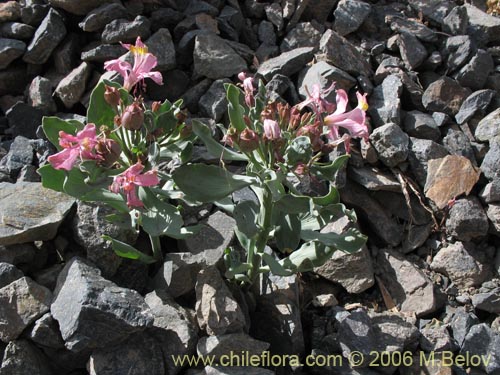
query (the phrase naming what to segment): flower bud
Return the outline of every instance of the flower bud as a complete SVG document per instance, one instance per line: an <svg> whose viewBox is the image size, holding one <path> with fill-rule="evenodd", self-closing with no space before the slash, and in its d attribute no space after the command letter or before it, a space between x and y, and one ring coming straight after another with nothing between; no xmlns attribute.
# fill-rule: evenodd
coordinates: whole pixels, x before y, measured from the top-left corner
<svg viewBox="0 0 500 375"><path fill-rule="evenodd" d="M247 128L241 132L239 136L238 145L241 151L247 153L249 153L253 151L258 148L259 144L259 139L258 135L252 130Z"/></svg>
<svg viewBox="0 0 500 375"><path fill-rule="evenodd" d="M96 150L97 154L101 156L102 164L106 166L110 166L114 164L119 158L121 153L121 148L119 144L115 141L111 139L108 138L104 139L100 139L96 145Z"/></svg>
<svg viewBox="0 0 500 375"><path fill-rule="evenodd" d="M152 112L158 112L161 106L161 102L157 101L154 101L151 106Z"/></svg>
<svg viewBox="0 0 500 375"><path fill-rule="evenodd" d="M121 118L121 123L124 128L128 130L139 130L142 126L144 122L144 112L138 102L134 102L126 108Z"/></svg>
<svg viewBox="0 0 500 375"><path fill-rule="evenodd" d="M281 130L277 121L266 119L264 121L264 139L272 141L275 140L281 139Z"/></svg>
<svg viewBox="0 0 500 375"><path fill-rule="evenodd" d="M234 147L234 143L237 142L238 138L238 136L236 128L232 127L230 127L227 131L222 140L223 142L231 147Z"/></svg>
<svg viewBox="0 0 500 375"><path fill-rule="evenodd" d="M106 84L105 89L104 98L107 103L111 106L115 107L119 105L121 99L119 90L117 88L108 86Z"/></svg>

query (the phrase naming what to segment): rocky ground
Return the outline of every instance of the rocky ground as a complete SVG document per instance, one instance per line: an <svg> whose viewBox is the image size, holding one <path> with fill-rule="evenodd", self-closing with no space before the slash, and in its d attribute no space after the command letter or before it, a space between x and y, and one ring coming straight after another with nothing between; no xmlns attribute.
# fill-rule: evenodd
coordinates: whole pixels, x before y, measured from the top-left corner
<svg viewBox="0 0 500 375"><path fill-rule="evenodd" d="M238 1L234 0L163 0L135 1L20 0L0 2L0 322L1 375L22 374L273 374L500 374L500 249L500 19L486 13L485 1L412 0L390 1L335 0ZM361 229L370 237L367 246L353 256L339 253L312 274L264 279L252 293L244 293L222 280L221 263L224 249L233 242L234 219L210 206L185 211L187 224L201 222L207 225L197 236L183 241L164 240L165 264L149 267L117 257L101 237L103 233L147 249L146 239L104 220L109 211L42 188L36 170L53 150L39 128L43 115L82 119L91 89L103 72L103 62L124 54L119 42L133 42L139 34L157 57L166 85L148 84L149 100L182 98L190 115L208 121L226 123L223 84L242 71L257 72L275 96L296 104L315 82L327 88L332 80L345 90L368 92L371 139L354 146L348 168L337 180L345 204L356 209ZM307 355L364 353L366 361L354 370L345 362L330 367L207 368L185 369L174 365L171 354L223 355L231 350ZM421 353L446 352L492 355L489 363L472 369L443 367L413 361L413 365L367 367L373 351L408 353L418 358ZM201 144L194 152L198 161L211 161ZM236 201L253 198L244 189L233 196Z"/></svg>

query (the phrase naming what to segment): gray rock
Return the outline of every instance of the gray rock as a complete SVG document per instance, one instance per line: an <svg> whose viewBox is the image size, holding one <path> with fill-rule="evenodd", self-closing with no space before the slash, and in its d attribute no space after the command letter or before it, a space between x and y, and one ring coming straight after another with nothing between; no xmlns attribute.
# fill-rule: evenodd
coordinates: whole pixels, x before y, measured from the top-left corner
<svg viewBox="0 0 500 375"><path fill-rule="evenodd" d="M473 90L479 90L483 89L487 81L489 74L494 70L494 64L491 56L486 50L478 50L477 54L472 57L472 59L457 72L454 77L463 87L467 87Z"/></svg>
<svg viewBox="0 0 500 375"><path fill-rule="evenodd" d="M27 74L27 67L20 65L16 64L4 70L0 70L0 95L19 95L23 94L25 87L29 82L29 78L30 78Z"/></svg>
<svg viewBox="0 0 500 375"><path fill-rule="evenodd" d="M473 93L465 99L461 106L459 111L456 115L455 118L458 124L463 124L475 116L484 116L484 113L495 96L495 90L486 89L484 90L480 90ZM479 138L483 135L482 131L491 128L491 124L487 124L479 125L484 121L482 120L478 125L475 132L476 138L483 141L495 136L497 134L488 135L488 138L483 139ZM492 116L498 116L500 112L496 109L496 115ZM485 129L477 130L481 127L487 128Z"/></svg>
<svg viewBox="0 0 500 375"><path fill-rule="evenodd" d="M442 77L429 85L425 91L422 98L422 102L424 106L428 111L437 112L443 112L453 117L459 110L463 102L470 93L466 88L461 87L459 83L452 79L447 77Z"/></svg>
<svg viewBox="0 0 500 375"><path fill-rule="evenodd" d="M489 358L487 366L482 360L479 367L486 371L487 374L497 374L500 370L500 335L494 331L485 323L473 325L465 338L460 354L465 355L480 355L485 357L483 358Z"/></svg>
<svg viewBox="0 0 500 375"><path fill-rule="evenodd" d="M33 161L34 157L34 150L31 144L29 139L21 136L17 136L12 143L10 147L9 151L5 157L0 161L0 166L5 168L12 178L16 178L20 171L24 166L31 165Z"/></svg>
<svg viewBox="0 0 500 375"><path fill-rule="evenodd" d="M27 50L23 57L23 60L28 63L35 64L42 64L46 62L56 47L64 38L67 31L62 17L55 9L50 9L47 15L37 29L33 38L27 48Z"/></svg>
<svg viewBox="0 0 500 375"><path fill-rule="evenodd" d="M277 30L280 31L282 30L284 25L283 12L281 5L278 3L272 3L270 4L265 6L264 10L267 18L272 24L276 26Z"/></svg>
<svg viewBox="0 0 500 375"><path fill-rule="evenodd" d="M29 98L28 98L30 106L38 109L45 114L52 114L56 112L57 108L55 103L52 97L52 85L50 81L46 78L40 76L36 76L33 80L30 85L29 90Z"/></svg>
<svg viewBox="0 0 500 375"><path fill-rule="evenodd" d="M50 291L46 288L37 284L31 279L27 277L22 277L0 289L0 339L4 342L8 342L16 339L22 332L29 325L49 310L52 295Z"/></svg>
<svg viewBox="0 0 500 375"><path fill-rule="evenodd" d="M500 313L500 288L496 288L492 290L481 290L476 294L472 296L472 304L476 309L485 311L496 314Z"/></svg>
<svg viewBox="0 0 500 375"><path fill-rule="evenodd" d="M2 262L9 263L14 265L19 266L25 265L31 263L35 258L36 253L38 250L33 244L27 243L22 244L18 244L9 246L0 246L0 261Z"/></svg>
<svg viewBox="0 0 500 375"><path fill-rule="evenodd" d="M211 118L217 122L220 122L226 112L228 103L226 98L226 94L224 84L232 82L228 79L221 79L214 82L207 91L200 99L199 103L199 107L200 113L204 116Z"/></svg>
<svg viewBox="0 0 500 375"><path fill-rule="evenodd" d="M373 75L371 67L362 54L349 41L332 30L327 30L323 35L320 41L320 51L323 55L321 58L340 69L349 73L355 76L362 75L369 77Z"/></svg>
<svg viewBox="0 0 500 375"><path fill-rule="evenodd" d="M447 132L446 136L442 140L442 144L451 155L457 155L467 157L476 166L476 160L474 150L468 137L461 131L450 128Z"/></svg>
<svg viewBox="0 0 500 375"><path fill-rule="evenodd" d="M372 120L374 126L381 126L388 123L400 124L400 117L401 103L400 99L403 89L403 85L401 79L395 75L388 75L383 81L381 85L376 86L372 94L368 99L370 107L369 106L368 113Z"/></svg>
<svg viewBox="0 0 500 375"><path fill-rule="evenodd" d="M430 327L426 326L420 331L422 335L420 339L420 346L424 351L428 352L455 351L459 349L459 347L455 341L450 335L446 327L442 326L435 327L431 326Z"/></svg>
<svg viewBox="0 0 500 375"><path fill-rule="evenodd" d="M449 154L445 148L434 141L415 138L410 138L408 160L413 172L417 179L417 181L422 187L425 185L427 177L427 165L429 160L442 158Z"/></svg>
<svg viewBox="0 0 500 375"><path fill-rule="evenodd" d="M299 355L304 354L305 346L304 337L301 319L300 294L299 290L300 286L300 282L296 275L285 277L280 277L272 275L261 275L261 278L257 285L261 289L257 298L257 308L252 314L251 335L255 338L270 343L272 352L281 354L292 353Z"/></svg>
<svg viewBox="0 0 500 375"><path fill-rule="evenodd" d="M197 350L198 355L203 356L212 356L216 362L219 362L221 356L226 355L229 353L241 353L242 351L247 352L249 356L260 355L269 348L269 343L255 339L244 333L234 333L231 334L203 337L198 341Z"/></svg>
<svg viewBox="0 0 500 375"><path fill-rule="evenodd" d="M486 45L487 43L500 40L500 21L497 17L490 15L476 7L469 4L465 4L469 21L469 25L467 31L468 34L473 36L479 43Z"/></svg>
<svg viewBox="0 0 500 375"><path fill-rule="evenodd" d="M21 6L18 2L14 1L7 1L2 3L0 7L0 22L11 21L15 21L19 19L21 15Z"/></svg>
<svg viewBox="0 0 500 375"><path fill-rule="evenodd" d="M21 9L21 21L31 26L38 26L51 8L48 4L40 4L30 1L31 4L26 3Z"/></svg>
<svg viewBox="0 0 500 375"><path fill-rule="evenodd" d="M406 350L412 350L418 344L420 333L411 320L403 314L386 312L382 313L377 313L371 312L370 315L373 330L377 339L377 348L382 351L391 352L397 351L402 352Z"/></svg>
<svg viewBox="0 0 500 375"><path fill-rule="evenodd" d="M214 267L210 267L200 271L196 285L196 314L199 327L210 335L222 335L232 333L241 332L245 330L246 323L243 311L232 295L229 289L220 275L219 271Z"/></svg>
<svg viewBox="0 0 500 375"><path fill-rule="evenodd" d="M144 332L131 334L128 339L118 345L94 350L88 361L87 368L90 375L108 375L127 374L131 375L150 374L165 374L164 355L159 344L148 334Z"/></svg>
<svg viewBox="0 0 500 375"><path fill-rule="evenodd" d="M36 30L35 28L29 25L23 23L13 22L4 22L0 27L0 36L4 38L8 38L22 40L30 40L34 34Z"/></svg>
<svg viewBox="0 0 500 375"><path fill-rule="evenodd" d="M286 52L297 48L306 47L310 47L317 48L322 35L317 25L310 22L303 22L299 23L287 33L280 46L281 52Z"/></svg>
<svg viewBox="0 0 500 375"><path fill-rule="evenodd" d="M158 61L157 65L155 69L162 71L174 69L176 66L176 54L172 37L168 29L164 28L161 28L153 34L145 43L148 46L149 52L156 56Z"/></svg>
<svg viewBox="0 0 500 375"><path fill-rule="evenodd" d="M380 203L371 196L369 192L358 185L352 182L348 179L346 184L340 191L344 203L355 208L357 212L368 224L375 234L379 236L384 242L394 246L400 244L403 238L403 229L397 222L385 209Z"/></svg>
<svg viewBox="0 0 500 375"><path fill-rule="evenodd" d="M415 70L422 65L422 64L426 59L428 55L426 48L420 42L415 35L408 33L404 32L399 35L398 42L399 50L402 58L406 66L410 70Z"/></svg>
<svg viewBox="0 0 500 375"><path fill-rule="evenodd" d="M185 9L184 12L187 16L191 15L195 15L201 13L205 13L214 17L220 13L218 8L221 4L218 0L210 1L192 0L188 2L187 8L184 4Z"/></svg>
<svg viewBox="0 0 500 375"><path fill-rule="evenodd" d="M457 242L441 249L434 258L431 264L431 269L438 272L442 273L450 278L452 282L460 288L466 288L480 285L487 280L491 272L491 261L487 258L485 253L475 249L472 244L464 244L461 242Z"/></svg>
<svg viewBox="0 0 500 375"><path fill-rule="evenodd" d="M109 0L90 0L83 2L76 0L50 0L49 3L52 6L56 8L60 8L70 13L78 15L85 15L105 2L109 2Z"/></svg>
<svg viewBox="0 0 500 375"><path fill-rule="evenodd" d="M476 315L471 312L466 311L464 307L457 309L454 313L450 323L451 332L453 337L459 346L461 347L465 338L471 327L479 323L479 320Z"/></svg>
<svg viewBox="0 0 500 375"><path fill-rule="evenodd" d="M490 113L479 122L475 130L474 136L478 140L484 142L490 141L492 139L500 135L500 126L497 125L500 119L500 108ZM481 90L484 91L491 91L489 90Z"/></svg>
<svg viewBox="0 0 500 375"><path fill-rule="evenodd" d="M23 55L26 49L26 44L19 40L3 38L0 38L0 69L5 69L10 63L18 58Z"/></svg>
<svg viewBox="0 0 500 375"><path fill-rule="evenodd" d="M38 127L42 122L43 113L38 109L32 107L22 102L18 102L6 112L6 116L9 123L9 132L13 137L21 136L33 139L37 138L36 135L36 131Z"/></svg>
<svg viewBox="0 0 500 375"><path fill-rule="evenodd" d="M78 67L74 69L65 77L60 81L54 92L68 109L73 107L77 103L79 102L85 92L86 86L92 72L91 66L87 62L82 62Z"/></svg>
<svg viewBox="0 0 500 375"><path fill-rule="evenodd" d="M434 289L432 281L418 268L412 263L399 254L389 250L382 250L378 252L377 261L377 265L378 275L388 290L395 303L399 304L401 312L413 312L418 317L427 315L439 309L440 305L438 296Z"/></svg>
<svg viewBox="0 0 500 375"><path fill-rule="evenodd" d="M240 56L230 47L228 43L218 36L210 33L204 33L196 36L193 55L194 61L194 70L196 75L207 77L213 79L217 79L230 77L243 71L247 70L247 64L244 59Z"/></svg>
<svg viewBox="0 0 500 375"><path fill-rule="evenodd" d="M280 74L276 74L265 86L271 101L276 101L287 100L282 98L287 98L289 102L299 102L300 99L293 82L290 78L284 75Z"/></svg>
<svg viewBox="0 0 500 375"><path fill-rule="evenodd" d="M133 21L129 21L126 19L116 19L107 24L103 30L101 38L104 43L109 43L109 44L121 42L126 43L135 43L137 37L140 36L142 40L146 40L151 34L150 27L151 29L151 23L148 18L138 15Z"/></svg>
<svg viewBox="0 0 500 375"><path fill-rule="evenodd" d="M411 111L406 113L403 124L403 127L405 131L409 136L424 139L429 139L434 141L438 141L441 137L441 133L434 119L431 115L417 111Z"/></svg>
<svg viewBox="0 0 500 375"><path fill-rule="evenodd" d="M145 300L154 316L153 328L150 328L148 332L161 346L168 374L177 374L181 369L173 360L172 356L176 355L180 356L192 354L194 353L198 337L198 329L194 322L191 321L191 313L187 311L175 302L166 292L160 291L155 291L145 295Z"/></svg>
<svg viewBox="0 0 500 375"><path fill-rule="evenodd" d="M401 185L394 176L379 169L375 167L362 166L364 167L349 167L348 170L349 177L362 186L367 189L373 191L379 191L379 190L396 192L397 193L401 192Z"/></svg>
<svg viewBox="0 0 500 375"><path fill-rule="evenodd" d="M416 12L420 12L425 18L434 21L435 23L442 24L444 17L450 12L454 5L451 1L443 0L409 0L409 4Z"/></svg>
<svg viewBox="0 0 500 375"><path fill-rule="evenodd" d="M122 5L118 3L112 3L108 4L106 3L90 11L83 20L78 24L83 31L88 32L93 32L102 30L107 24L114 20L127 18L128 14L126 8Z"/></svg>
<svg viewBox="0 0 500 375"><path fill-rule="evenodd" d="M488 183L483 189L480 193L479 197L486 203L489 203L496 202L500 201L500 180L498 179L494 179L494 180Z"/></svg>
<svg viewBox="0 0 500 375"><path fill-rule="evenodd" d="M108 207L94 203L78 202L77 211L72 224L73 233L76 242L84 248L88 259L94 263L102 272L104 276L109 277L113 276L122 262L122 258L115 254L110 243L102 238L102 235L106 235L123 242L130 244L134 244L137 238L137 233L133 227L127 228L120 225L109 222L105 217L117 212Z"/></svg>
<svg viewBox="0 0 500 375"><path fill-rule="evenodd" d="M272 45L272 46L276 45L277 39L273 24L271 22L264 20L262 20L259 25L258 30L258 37L260 42L264 44Z"/></svg>
<svg viewBox="0 0 500 375"><path fill-rule="evenodd" d="M298 84L301 97L305 99L308 96L307 91L308 89L310 93L315 84L319 85L321 89L325 90L331 86L334 81L336 86L334 87L348 91L356 84L356 80L347 73L323 61L319 61L311 66L303 69L299 76ZM335 92L331 92L328 96L324 97L328 100L333 103L336 101L335 97Z"/></svg>
<svg viewBox="0 0 500 375"><path fill-rule="evenodd" d="M489 180L493 180L497 178L500 174L499 162L500 158L500 137L490 138L489 149L484 157L483 161L480 168L483 173Z"/></svg>
<svg viewBox="0 0 500 375"><path fill-rule="evenodd" d="M43 188L40 183L20 182L16 184L0 183L0 209L1 215L0 236L0 245L6 245L37 241L46 241L54 238L59 226L75 201L73 198L61 193L51 190Z"/></svg>
<svg viewBox="0 0 500 375"><path fill-rule="evenodd" d="M60 75L64 76L70 73L75 67L81 63L77 58L79 53L80 53L82 40L79 35L74 33L70 33L60 44L54 51L52 55L55 70L59 74L52 78L50 77L53 82L53 85L56 86L59 82L62 77L58 76Z"/></svg>
<svg viewBox="0 0 500 375"><path fill-rule="evenodd" d="M171 8L161 7L161 8L154 10L151 14L150 18L152 26L152 30L155 31L160 28L167 28L172 29L178 24L185 18L184 14L178 11Z"/></svg>
<svg viewBox="0 0 500 375"><path fill-rule="evenodd" d="M390 28L394 31L400 34L403 33L407 33L416 36L420 40L424 42L428 42L432 43L437 41L437 36L435 32L430 28L423 23L417 21L413 19L402 17L398 15L387 15L386 18L386 22L390 22Z"/></svg>
<svg viewBox="0 0 500 375"><path fill-rule="evenodd" d="M492 232L498 236L499 233L500 235L500 204L488 204L486 212L487 216L490 221L492 226L491 231Z"/></svg>
<svg viewBox="0 0 500 375"><path fill-rule="evenodd" d="M466 34L469 21L466 7L462 6L455 6L450 12L443 20L443 24L442 27L444 32L454 35L464 35Z"/></svg>
<svg viewBox="0 0 500 375"><path fill-rule="evenodd" d="M441 54L449 71L451 72L455 71L460 68L468 62L472 57L476 53L477 49L470 36L466 35L458 35L446 39L443 49L441 50Z"/></svg>
<svg viewBox="0 0 500 375"><path fill-rule="evenodd" d="M304 47L291 50L264 62L258 69L257 74L268 81L272 79L274 75L279 74L286 76L291 76L301 70L305 64L312 60L314 52L314 48L310 47Z"/></svg>
<svg viewBox="0 0 500 375"><path fill-rule="evenodd" d="M472 196L470 197L462 198L457 200L450 210L446 223L446 227L449 234L461 241L469 241L476 238L480 238L486 236L488 232L488 219L486 214L478 199Z"/></svg>
<svg viewBox="0 0 500 375"><path fill-rule="evenodd" d="M53 373L49 365L48 360L38 348L27 340L22 339L22 340L11 341L7 346L3 355L3 360L0 369L0 375L15 375L19 374L44 375L52 375Z"/></svg>
<svg viewBox="0 0 500 375"><path fill-rule="evenodd" d="M335 21L333 26L335 30L339 35L344 36L356 31L360 27L371 12L371 4L356 0L341 0L338 4L334 12Z"/></svg>
<svg viewBox="0 0 500 375"><path fill-rule="evenodd" d="M13 265L9 263L0 262L0 288L2 288L6 286L12 282L21 278L24 276L23 272Z"/></svg>
<svg viewBox="0 0 500 375"><path fill-rule="evenodd" d="M47 347L56 349L60 349L64 348L64 341L61 336L57 322L55 321L50 313L46 313L35 322L33 326L29 331L28 336L30 340L39 345L43 347Z"/></svg>
<svg viewBox="0 0 500 375"><path fill-rule="evenodd" d="M97 348L103 348L114 345L125 339L133 333L142 331L153 324L154 318L149 308L142 297L135 291L119 287L100 276L99 271L79 258L73 258L65 267L59 276L51 308L52 315L58 322L62 336L68 349L75 352Z"/></svg>
<svg viewBox="0 0 500 375"><path fill-rule="evenodd" d="M121 45L103 44L98 44L96 47L88 49L86 48L81 54L81 60L87 62L94 62L103 63L109 60L116 59L123 55L125 51Z"/></svg>
<svg viewBox="0 0 500 375"><path fill-rule="evenodd" d="M409 138L401 129L399 126L393 123L389 123L374 130L370 136L370 141L377 151L379 159L386 165L389 167L394 167L407 159L409 150L408 144Z"/></svg>
<svg viewBox="0 0 500 375"><path fill-rule="evenodd" d="M360 251L352 254L336 251L322 266L314 268L314 272L329 280L340 284L350 293L361 293L374 285L374 279L373 268L370 255L368 249L364 246ZM346 218L327 224L322 230L321 233L341 233L352 226L350 221Z"/></svg>

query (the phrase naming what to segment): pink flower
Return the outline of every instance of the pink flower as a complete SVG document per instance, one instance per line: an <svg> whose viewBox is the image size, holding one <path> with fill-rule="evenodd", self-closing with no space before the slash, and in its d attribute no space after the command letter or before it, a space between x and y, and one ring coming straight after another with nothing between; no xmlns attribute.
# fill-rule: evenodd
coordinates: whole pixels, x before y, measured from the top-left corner
<svg viewBox="0 0 500 375"><path fill-rule="evenodd" d="M264 139L272 141L272 140L276 140L281 139L281 130L277 121L266 119L265 118L263 128L264 126Z"/></svg>
<svg viewBox="0 0 500 375"><path fill-rule="evenodd" d="M327 96L335 87L335 82L328 88L322 91L319 84L314 84L312 88L312 92L310 92L306 86L306 91L308 95L307 99L297 105L300 110L307 106L311 108L318 118L325 112L331 112L335 110L335 104L328 101L323 97Z"/></svg>
<svg viewBox="0 0 500 375"><path fill-rule="evenodd" d="M243 72L242 72L238 74L238 78L243 82L243 86L245 94L245 102L248 107L252 107L253 106L255 102L254 95L254 91L255 89L253 85L253 77L249 77Z"/></svg>
<svg viewBox="0 0 500 375"><path fill-rule="evenodd" d="M125 194L127 199L127 205L130 207L144 207L143 203L138 199L136 188L138 186L154 186L160 183L156 170L151 170L145 173L141 174L144 168L144 167L139 161L120 174L114 177L114 180L109 189L114 193L118 193L122 190Z"/></svg>
<svg viewBox="0 0 500 375"><path fill-rule="evenodd" d="M59 131L59 143L63 150L56 154L49 156L48 160L52 167L56 169L71 170L79 157L82 160L101 160L103 157L95 153L95 146L97 145L98 141L96 134L96 128L94 124L87 124L84 128L75 135L68 134L63 131Z"/></svg>
<svg viewBox="0 0 500 375"><path fill-rule="evenodd" d="M134 54L134 63L133 68L128 62L117 59L109 61L104 64L104 68L109 71L116 71L124 77L124 83L123 87L128 91L136 84L146 78L150 78L159 85L163 84L162 76L160 72L150 72L157 64L157 59L153 54L149 53L147 46L142 43L140 37L138 37L135 45L125 44L121 44Z"/></svg>
<svg viewBox="0 0 500 375"><path fill-rule="evenodd" d="M366 117L366 110L369 108L366 100L366 94L356 93L358 101L358 106L349 112L346 112L348 102L347 93L343 90L337 90L337 107L334 113L325 117L324 120L324 125L330 128L329 138L333 140L339 139L339 128L343 128L347 130L350 137L362 138L367 139L368 137L368 129L365 123Z"/></svg>

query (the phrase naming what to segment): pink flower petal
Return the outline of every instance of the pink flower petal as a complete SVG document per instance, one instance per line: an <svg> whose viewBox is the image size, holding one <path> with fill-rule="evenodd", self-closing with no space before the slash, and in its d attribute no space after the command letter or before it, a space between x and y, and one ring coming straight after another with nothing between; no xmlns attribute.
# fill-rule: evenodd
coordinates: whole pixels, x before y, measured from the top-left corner
<svg viewBox="0 0 500 375"><path fill-rule="evenodd" d="M135 184L139 186L154 186L159 184L160 182L159 178L157 176L156 171L149 171L145 173L137 176L135 178L134 184Z"/></svg>
<svg viewBox="0 0 500 375"><path fill-rule="evenodd" d="M155 83L159 85L163 85L163 81L162 74L159 72L150 72L148 73L143 73L141 74L141 78L151 78Z"/></svg>
<svg viewBox="0 0 500 375"><path fill-rule="evenodd" d="M131 207L143 207L144 205L137 196L136 189L132 189L126 193L127 203L128 206Z"/></svg>
<svg viewBox="0 0 500 375"><path fill-rule="evenodd" d="M78 148L66 148L60 152L55 154L48 157L48 160L54 169L63 170L67 170L67 171L71 170L77 159L79 155L79 151Z"/></svg>
<svg viewBox="0 0 500 375"><path fill-rule="evenodd" d="M346 91L342 89L338 89L337 92L336 98L337 106L336 110L333 114L341 114L345 112L347 108L348 102L348 97Z"/></svg>

